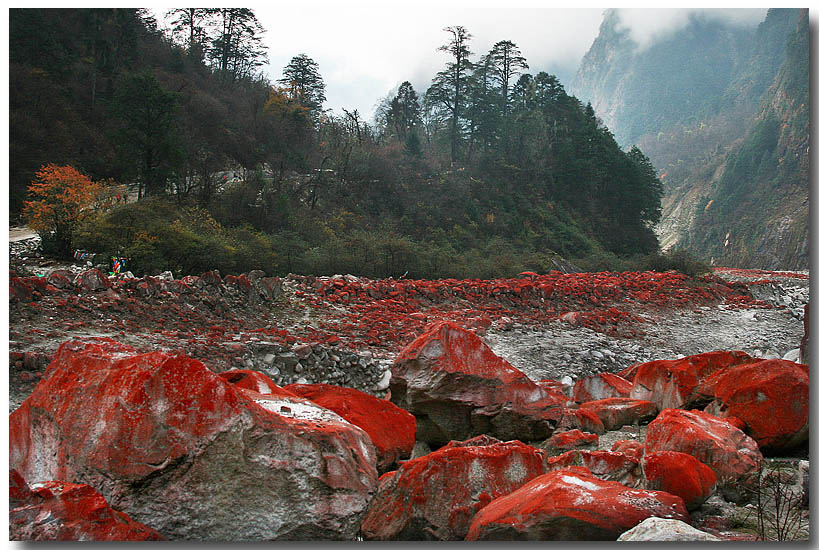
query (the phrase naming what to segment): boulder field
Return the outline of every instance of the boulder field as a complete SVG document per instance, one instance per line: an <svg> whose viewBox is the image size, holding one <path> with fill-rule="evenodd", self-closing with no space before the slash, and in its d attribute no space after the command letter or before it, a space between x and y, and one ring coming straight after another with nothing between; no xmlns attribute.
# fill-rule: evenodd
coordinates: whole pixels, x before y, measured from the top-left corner
<svg viewBox="0 0 819 550"><path fill-rule="evenodd" d="M365 432L329 410L303 399L239 389L189 357L164 353L134 354L132 349L107 339L90 342L68 342L60 347L45 376L32 395L10 417L10 466L30 481L56 480L87 484L99 491L111 506L172 539L210 540L341 539L353 539L377 485L376 450Z"/></svg>
<svg viewBox="0 0 819 550"><path fill-rule="evenodd" d="M297 337L272 325L260 333L260 341L225 344L225 334L239 334L243 321L239 316L208 329L209 344L189 334L199 359L180 353L146 350L110 337L67 340L53 354L21 353L14 359L39 382L9 419L10 537L19 540L478 540L614 540L622 536L685 536L678 522L700 528L721 540L733 540L730 529L705 520L715 496L741 501L762 471L764 460L807 444L809 367L781 359L764 359L737 351L718 351L667 360L637 363L617 373L598 373L575 380L535 380L493 352L480 335L520 310L555 319L568 306L586 305L564 322L620 332L641 326L638 316L611 309L613 299L708 303L715 297L747 305L731 285L704 288L667 277L610 275L593 278L595 292L588 294L589 280L557 274L494 282L368 281L356 278L295 278L285 281L259 276L221 277L215 271L196 278L111 280L87 272L82 276L20 277L9 282L15 314L35 315L45 302L60 300L84 315L91 310L79 296L94 297L97 308L124 311L142 308L136 297L166 299L166 307L184 316L232 315L239 300L269 303L281 297L285 286L309 308L330 301L348 316ZM372 369L371 354L347 344L385 346L391 341L397 352L387 369ZM486 307L447 316L439 314L451 303L478 297ZM153 335L178 339L186 319L153 329ZM339 384L309 383L311 370L324 368ZM384 312L399 305L406 310L400 324ZM253 346L264 346L251 362L241 354ZM225 349L209 364L206 352L219 344ZM374 334L368 332L390 318L389 332ZM636 438L612 443L612 432ZM130 318L115 321L125 335ZM331 336L343 324L344 343ZM644 521L663 517L665 524Z"/></svg>

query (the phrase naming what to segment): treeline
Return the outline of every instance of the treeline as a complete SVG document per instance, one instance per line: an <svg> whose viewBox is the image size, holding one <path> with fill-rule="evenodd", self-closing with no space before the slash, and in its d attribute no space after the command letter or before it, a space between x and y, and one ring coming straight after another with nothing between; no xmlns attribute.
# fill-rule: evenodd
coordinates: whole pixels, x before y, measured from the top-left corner
<svg viewBox="0 0 819 550"><path fill-rule="evenodd" d="M76 232L74 245L129 257L135 273L164 269L191 272L215 266L229 273L259 268L273 272L354 273L376 277L506 276L522 270L549 270L554 252L589 268L622 266L623 258L656 253L657 243L651 227L659 220L662 187L649 160L636 147L624 154L592 109L568 94L553 75L527 73L528 64L514 42L502 41L477 59L469 49L470 34L462 27L445 28L447 63L422 94L406 81L379 105L375 122L365 122L357 110L324 111L325 87L317 64L306 54L295 55L275 84L257 72L266 58L262 27L250 9L186 8L171 10L172 32L161 32L148 11L128 9L15 9L10 11L10 194L12 215L20 211L34 173L45 163L68 164L110 187L128 183L141 201L113 201L87 218Z"/></svg>

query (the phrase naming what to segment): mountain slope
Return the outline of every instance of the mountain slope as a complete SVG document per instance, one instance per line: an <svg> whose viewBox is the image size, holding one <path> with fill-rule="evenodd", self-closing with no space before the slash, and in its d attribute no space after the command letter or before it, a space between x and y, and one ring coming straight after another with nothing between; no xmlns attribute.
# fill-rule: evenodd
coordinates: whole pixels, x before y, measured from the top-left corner
<svg viewBox="0 0 819 550"><path fill-rule="evenodd" d="M761 266L773 269L808 268L809 206L809 47L808 20L806 11L788 40L785 60L773 84L764 95L759 112L746 136L728 154L720 177L714 179L703 200L713 201L710 208L699 211L689 232L680 241L681 245L704 257L720 258L722 262L742 267Z"/></svg>
<svg viewBox="0 0 819 550"><path fill-rule="evenodd" d="M588 52L573 84L576 96L590 100L605 123L614 131L621 147L636 142L664 178L663 216L657 228L661 248L684 248L702 259L718 264L775 269L807 268L808 130L808 78L809 74L807 12L794 9L772 9L755 31L694 17L684 28L640 50L619 23L616 10L607 13L599 35Z"/></svg>

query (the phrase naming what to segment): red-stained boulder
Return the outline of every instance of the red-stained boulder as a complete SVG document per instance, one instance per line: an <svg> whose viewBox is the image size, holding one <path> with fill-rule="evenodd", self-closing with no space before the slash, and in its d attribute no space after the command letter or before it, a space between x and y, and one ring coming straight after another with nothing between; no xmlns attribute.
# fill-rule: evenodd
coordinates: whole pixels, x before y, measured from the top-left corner
<svg viewBox="0 0 819 550"><path fill-rule="evenodd" d="M25 303L33 300L32 288L26 283L18 277L11 277L9 280L9 297L10 301L16 301Z"/></svg>
<svg viewBox="0 0 819 550"><path fill-rule="evenodd" d="M597 434L587 433L576 429L563 432L555 433L539 447L545 450L551 455L557 455L569 450L575 449L579 450L581 449L590 450L598 448L599 438Z"/></svg>
<svg viewBox="0 0 819 550"><path fill-rule="evenodd" d="M126 515L109 507L103 496L89 485L50 481L37 483L37 490L32 491L18 472L11 470L10 478L9 540L22 541L135 541L166 540L160 533L143 524L134 521Z"/></svg>
<svg viewBox="0 0 819 550"><path fill-rule="evenodd" d="M549 466L552 471L573 466L581 466L587 468L594 476L607 481L614 481L630 487L637 487L641 480L641 469L639 459L623 453L604 450L570 450L556 457L550 457Z"/></svg>
<svg viewBox="0 0 819 550"><path fill-rule="evenodd" d="M418 423L416 439L437 447L451 440L464 440L479 434L489 434L503 440L540 441L550 436L562 416L564 397L556 400L554 393L540 387L523 373L498 356L475 334L450 322L439 322L430 326L426 332L411 343L396 357L391 373L390 388L393 402L415 415Z"/></svg>
<svg viewBox="0 0 819 550"><path fill-rule="evenodd" d="M637 440L625 439L616 441L613 443L610 450L614 452L620 452L638 459L641 459L644 453L644 444Z"/></svg>
<svg viewBox="0 0 819 550"><path fill-rule="evenodd" d="M578 380L575 384L573 394L573 400L579 403L604 399L614 397L629 397L632 387L632 383L625 379L615 374L609 373L601 373Z"/></svg>
<svg viewBox="0 0 819 550"><path fill-rule="evenodd" d="M703 392L700 386L703 381L714 373L740 365L754 362L758 360L741 351L715 351L673 360L659 360L641 364L634 375L630 398L653 401L660 410L667 408L692 408L695 404L708 402L712 397Z"/></svg>
<svg viewBox="0 0 819 550"><path fill-rule="evenodd" d="M712 469L689 454L672 451L658 451L644 455L642 465L647 489L664 491L681 497L689 511L693 511L709 498L716 488L716 477Z"/></svg>
<svg viewBox="0 0 819 550"><path fill-rule="evenodd" d="M567 408L563 410L563 415L559 423L558 428L567 430L576 429L586 432L598 434L604 434L606 429L599 417L595 413L588 409L577 409Z"/></svg>
<svg viewBox="0 0 819 550"><path fill-rule="evenodd" d="M745 432L755 440L763 452L780 452L804 443L808 439L809 403L810 384L808 366L780 359L770 359L732 368L710 377L704 384L716 398L704 411L723 418L734 416L745 423Z"/></svg>
<svg viewBox="0 0 819 550"><path fill-rule="evenodd" d="M579 410L588 410L596 414L607 430L615 430L627 425L644 422L655 417L658 411L657 406L650 401L627 398L618 398L614 397L600 400L585 402L580 405Z"/></svg>
<svg viewBox="0 0 819 550"><path fill-rule="evenodd" d="M104 290L110 288L112 284L108 277L96 268L90 269L78 274L72 283L81 291L91 291Z"/></svg>
<svg viewBox="0 0 819 550"><path fill-rule="evenodd" d="M711 468L715 473L718 485L727 498L734 500L742 500L745 496L743 488L746 482L751 482L754 475L762 465L763 459L756 442L730 423L717 417L701 411L688 411L677 409L665 409L647 426L645 444L645 454L661 451L676 451L689 454Z"/></svg>
<svg viewBox="0 0 819 550"><path fill-rule="evenodd" d="M465 540L582 540L616 540L619 535L649 517L659 517L690 521L682 499L664 492L632 489L613 481L600 480L584 467L571 467L548 473L534 479L512 493L494 500L476 514Z"/></svg>
<svg viewBox="0 0 819 550"><path fill-rule="evenodd" d="M267 301L274 301L283 295L283 285L282 280L278 277L263 277L253 281L254 288L263 299Z"/></svg>
<svg viewBox="0 0 819 550"><path fill-rule="evenodd" d="M406 462L397 471L382 475L377 494L373 499L361 529L365 539L384 540L462 540L476 512L498 497L511 493L528 481L548 471L546 452L517 441L491 443L491 439L482 436L475 441L476 445L448 445L429 454Z"/></svg>
<svg viewBox="0 0 819 550"><path fill-rule="evenodd" d="M376 485L375 450L365 432L332 412L306 400L257 393L236 388L192 358L159 352L137 355L132 348L105 338L86 342L70 341L60 346L44 378L23 405L10 415L9 464L30 481L58 479L86 483L99 490L112 506L173 539L202 540L353 539Z"/></svg>
<svg viewBox="0 0 819 550"><path fill-rule="evenodd" d="M416 421L414 416L390 402L355 389L326 384L292 384L284 388L299 396L310 400L327 409L331 410L349 422L363 429L370 437L377 453L377 465L380 473L392 468L397 461L409 457L415 443Z"/></svg>
<svg viewBox="0 0 819 550"><path fill-rule="evenodd" d="M617 373L617 375L626 380L633 383L634 378L642 363L635 363L628 367Z"/></svg>
<svg viewBox="0 0 819 550"><path fill-rule="evenodd" d="M35 494L33 493L24 479L17 471L12 469L13 470L9 470L9 507L13 508L29 504L35 500Z"/></svg>
<svg viewBox="0 0 819 550"><path fill-rule="evenodd" d="M219 376L239 388L250 390L262 394L268 394L280 396L294 397L298 397L296 394L275 384L273 380L263 373L254 370L246 369L233 369L219 374Z"/></svg>
<svg viewBox="0 0 819 550"><path fill-rule="evenodd" d="M72 280L74 279L74 275L69 269L59 269L50 273L47 279L47 283L59 289L66 289L72 287Z"/></svg>
<svg viewBox="0 0 819 550"><path fill-rule="evenodd" d="M199 280L203 285L208 286L219 286L223 284L223 281L218 270L213 270L205 272L200 275Z"/></svg>

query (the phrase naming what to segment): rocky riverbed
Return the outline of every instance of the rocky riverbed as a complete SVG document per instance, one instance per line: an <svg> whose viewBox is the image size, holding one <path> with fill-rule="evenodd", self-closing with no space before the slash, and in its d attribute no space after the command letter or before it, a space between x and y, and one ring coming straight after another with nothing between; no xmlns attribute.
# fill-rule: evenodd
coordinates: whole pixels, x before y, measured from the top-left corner
<svg viewBox="0 0 819 550"><path fill-rule="evenodd" d="M36 239L24 235L10 243L10 346L9 411L16 411L43 377L59 346L70 339L108 338L103 347L120 346L130 354L160 352L200 359L208 370L237 383L253 372L262 377L253 397L266 408L274 405L257 397L275 385L296 388L325 383L352 388L377 397L390 397L396 386L394 363L398 354L429 327L447 321L478 335L489 348L537 383L555 403L570 402L577 382L599 373L624 373L629 366L657 360L675 359L718 350L736 350L758 359L802 360L805 307L809 299L809 273L722 269L696 280L677 273L522 274L512 279L458 281L370 280L349 275L271 277L261 272L222 276L217 272L183 276L165 273L150 277L106 276L104 265L56 262L38 255ZM694 523L728 538L750 536L758 506L770 512L771 502L739 505L723 500L718 492L691 517ZM765 459L765 478L785 476L790 493L806 500L807 445ZM637 420L601 429L593 447L604 452L628 439L643 446L647 428ZM559 431L575 427L591 429L584 414L564 412ZM593 455L575 455L572 464L593 468ZM304 408L304 404L275 401L276 411ZM806 527L807 509L802 502L797 514ZM412 454L419 458L431 450L420 445ZM808 533L802 526L792 536L803 539ZM747 534L731 531L746 522ZM629 483L643 483L632 472Z"/></svg>
<svg viewBox="0 0 819 550"><path fill-rule="evenodd" d="M581 279L582 274L561 276L569 282L561 288L561 277L555 274L551 299L530 293L518 282L505 280L489 287L481 282L438 281L426 286L409 281L369 281L348 275L322 278L294 276L276 280L276 296L266 300L230 281L193 287L168 272L136 283L120 277L110 289L74 285L72 280L93 267L86 262L62 263L42 258L37 254L38 238L26 236L11 243L10 268L17 274L46 280L55 273L66 275L63 288L40 292L35 288L30 301L14 299L10 307L10 349L24 379L12 376L9 408L16 409L59 344L71 337L109 336L142 350L183 350L194 357L206 358L216 372L238 367L260 369L279 383L320 382L347 384L376 392L393 357L432 320L450 319L477 329L493 350L534 379L576 380L594 373L619 371L635 363L686 356L716 350L741 350L756 357L797 359L804 332L803 313L810 296L808 272L795 273L721 269L708 280L691 284L662 277ZM317 350L309 359L294 356L292 346L307 345ZM635 292L612 292L611 285L635 285Z"/></svg>

